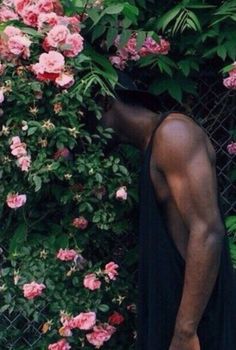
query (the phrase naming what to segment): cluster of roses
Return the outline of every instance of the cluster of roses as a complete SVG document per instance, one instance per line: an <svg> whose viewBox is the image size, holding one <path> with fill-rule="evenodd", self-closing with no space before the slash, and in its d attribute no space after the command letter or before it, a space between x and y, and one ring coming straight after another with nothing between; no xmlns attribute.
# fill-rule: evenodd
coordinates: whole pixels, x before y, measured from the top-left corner
<svg viewBox="0 0 236 350"><path fill-rule="evenodd" d="M145 40L141 48L137 50L137 33L134 33L123 48L119 48L120 36L118 35L114 43L117 49L116 55L111 56L110 59L111 63L117 68L121 70L124 70L129 60L137 61L142 57L146 56L150 54L164 55L168 54L170 48L170 44L166 39L161 38L159 42L155 41L152 37L148 36Z"/></svg>
<svg viewBox="0 0 236 350"><path fill-rule="evenodd" d="M17 158L17 162L18 167L20 167L22 171L28 172L29 168L31 164L31 158L29 154L27 154L26 145L25 143L21 142L20 138L17 136L16 136L12 138L12 139L10 147L11 149L11 154Z"/></svg>
<svg viewBox="0 0 236 350"><path fill-rule="evenodd" d="M17 158L16 164L21 168L21 170L26 172L28 171L31 164L31 158L26 149L26 144L22 142L18 136L16 136L12 138L10 147L11 149L11 154ZM6 200L8 207L15 209L22 207L26 202L27 198L25 194L11 193L9 193Z"/></svg>
<svg viewBox="0 0 236 350"><path fill-rule="evenodd" d="M23 206L26 202L27 198L26 194L10 193L9 193L6 200L7 205L12 209L17 209ZM17 156L21 154L25 148L26 146L23 142L22 144L19 137L14 137L12 140L12 154ZM83 230L87 228L88 224L88 223L87 219L82 216L79 217L74 219L72 223L72 225L76 228L81 229ZM22 170L27 171L30 164L30 157L27 155L22 155L24 156L20 156L17 160L18 165L20 166ZM116 199L122 201L128 200L127 199L128 195L126 186L121 186L116 192ZM13 140L14 138L15 142L14 144ZM24 158L22 159L20 161L20 158Z"/></svg>
<svg viewBox="0 0 236 350"><path fill-rule="evenodd" d="M116 311L108 318L108 322L103 323L99 322L96 325L96 313L90 311L88 312L82 312L78 315L73 317L73 316L63 313L61 315L61 319L60 319L62 326L59 330L59 333L63 338L56 343L49 345L48 349L51 350L70 349L70 345L64 338L72 336L72 329L91 330L91 332L86 334L87 341L99 349L104 343L109 340L112 335L116 330L115 325L119 325L124 321L124 317ZM46 287L43 283L38 283L34 281L23 285L23 291L24 297L30 300L41 295ZM75 249L60 249L55 256L62 261L75 261L79 257L83 258ZM104 275L106 281L115 280L118 274L117 269L119 265L112 261L105 265L105 268L98 273ZM85 275L83 284L85 288L92 290L100 288L101 282L96 277L96 273Z"/></svg>
<svg viewBox="0 0 236 350"><path fill-rule="evenodd" d="M21 20L27 25L34 27L38 27L39 18L42 13L49 13L54 12L59 15L63 14L62 6L58 0L3 0L0 9L0 21L4 22L11 20Z"/></svg>
<svg viewBox="0 0 236 350"><path fill-rule="evenodd" d="M79 34L80 30L80 18L77 16L68 17L63 15L63 10L58 0L4 0L3 4L0 8L0 20L5 21L12 19L17 19L21 20L27 25L37 28L43 39L42 47L45 52L41 54L37 63L30 66L30 68L38 80L43 81L52 81L58 86L64 88L68 88L74 84L74 78L71 70L65 65L65 57L76 57L83 49L84 38ZM13 26L7 26L0 37L0 46L1 58L8 61L16 61L20 58L26 59L30 57L30 50L31 40L20 29Z"/></svg>
<svg viewBox="0 0 236 350"><path fill-rule="evenodd" d="M229 71L229 77L225 78L223 81L223 83L226 88L236 90L236 62L234 62L233 65L233 69Z"/></svg>
<svg viewBox="0 0 236 350"><path fill-rule="evenodd" d="M30 57L30 47L32 43L31 41L20 29L13 26L7 26L4 30L0 38L0 51L1 57L2 59L14 61L21 57L25 59L26 59Z"/></svg>

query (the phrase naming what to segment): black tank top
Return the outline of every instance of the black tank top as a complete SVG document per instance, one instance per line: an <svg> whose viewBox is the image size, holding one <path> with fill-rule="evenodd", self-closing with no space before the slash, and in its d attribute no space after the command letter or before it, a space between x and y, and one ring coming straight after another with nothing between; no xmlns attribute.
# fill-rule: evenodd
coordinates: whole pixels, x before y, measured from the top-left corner
<svg viewBox="0 0 236 350"><path fill-rule="evenodd" d="M136 350L168 350L172 339L177 313L181 299L184 280L185 262L178 250L173 239L168 232L162 209L156 198L155 192L150 175L150 164L153 136L160 123L154 130L144 154L141 168L139 188L140 203L139 228L139 239L138 243L139 255L138 280L137 325ZM200 340L201 350L236 350L236 289L235 276L229 251L228 238L226 232L225 234L220 267L216 283L198 328L198 335ZM170 113L163 114L161 121Z"/></svg>

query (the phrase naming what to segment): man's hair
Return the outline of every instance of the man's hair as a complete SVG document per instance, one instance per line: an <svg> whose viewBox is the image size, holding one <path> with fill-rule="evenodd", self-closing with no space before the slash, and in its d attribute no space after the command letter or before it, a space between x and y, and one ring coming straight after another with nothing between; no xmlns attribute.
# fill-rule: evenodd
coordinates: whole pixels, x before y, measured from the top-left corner
<svg viewBox="0 0 236 350"><path fill-rule="evenodd" d="M134 91L128 90L118 90L120 91L116 91L116 95L118 100L119 100L125 104L132 107L137 107L150 110L154 112L158 112L159 110L159 104L158 97L151 94L146 91L142 91L138 90Z"/></svg>

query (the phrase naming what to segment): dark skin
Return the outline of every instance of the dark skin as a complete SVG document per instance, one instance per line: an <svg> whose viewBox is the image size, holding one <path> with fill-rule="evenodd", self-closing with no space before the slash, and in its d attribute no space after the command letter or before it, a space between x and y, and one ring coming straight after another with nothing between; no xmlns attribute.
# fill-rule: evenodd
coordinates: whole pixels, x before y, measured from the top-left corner
<svg viewBox="0 0 236 350"><path fill-rule="evenodd" d="M209 139L202 129L189 117L180 113L171 113L161 124L154 135L150 167L150 174L155 190L157 200L163 205L169 232L178 250L185 262L185 272L183 293L176 320L174 333L169 350L200 350L200 345L197 330L200 321L214 287L219 269L223 239L225 232L218 205L217 196L217 184L215 168L215 151ZM151 111L141 107L129 106L118 100L109 103L101 121L103 126L113 128L120 142L130 144L144 151L148 144L153 130L160 122L160 116Z"/></svg>

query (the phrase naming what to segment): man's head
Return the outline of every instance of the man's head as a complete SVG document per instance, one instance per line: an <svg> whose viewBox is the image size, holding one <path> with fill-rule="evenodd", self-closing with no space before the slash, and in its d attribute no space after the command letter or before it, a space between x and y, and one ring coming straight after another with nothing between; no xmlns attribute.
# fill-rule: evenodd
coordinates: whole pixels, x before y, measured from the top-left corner
<svg viewBox="0 0 236 350"><path fill-rule="evenodd" d="M145 133L146 125L148 125L150 120L153 121L153 117L157 115L158 107L157 97L146 91L138 90L136 86L130 78L130 77L123 73L119 74L119 82L115 90L115 97L105 96L100 99L101 105L104 111L100 123L105 128L111 128L114 130L113 139L111 140L112 148L119 143L124 143L135 144L136 139L142 137L142 132Z"/></svg>

